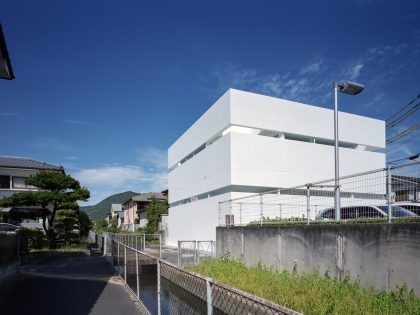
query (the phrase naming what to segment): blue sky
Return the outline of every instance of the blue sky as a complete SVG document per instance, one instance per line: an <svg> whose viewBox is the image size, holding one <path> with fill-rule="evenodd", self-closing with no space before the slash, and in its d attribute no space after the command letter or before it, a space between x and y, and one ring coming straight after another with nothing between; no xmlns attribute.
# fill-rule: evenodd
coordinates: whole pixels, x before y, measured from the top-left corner
<svg viewBox="0 0 420 315"><path fill-rule="evenodd" d="M344 1L129 1L38 1L0 0L0 16L17 80L0 82L0 123L4 132L0 135L0 155L26 156L62 166L92 191L90 203L94 204L110 194L127 190L141 192L166 189L166 149L226 90L231 87L330 108L333 106L331 91L333 81L352 80L366 84L366 90L357 97L341 96L340 110L385 120L420 93L420 1L368 0ZM419 132L388 147L389 160L420 152ZM420 111L389 131L388 137L418 122Z"/></svg>

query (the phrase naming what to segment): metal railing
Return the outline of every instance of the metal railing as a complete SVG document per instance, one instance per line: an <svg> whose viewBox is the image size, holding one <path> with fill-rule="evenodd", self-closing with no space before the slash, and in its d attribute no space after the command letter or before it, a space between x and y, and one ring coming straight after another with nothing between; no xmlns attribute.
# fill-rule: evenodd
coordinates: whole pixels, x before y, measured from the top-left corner
<svg viewBox="0 0 420 315"><path fill-rule="evenodd" d="M390 222L397 219L420 215L419 205L420 201L420 161L413 161L411 163L340 177L340 212L342 220L353 220L380 219ZM247 196L226 201L219 203L219 226L227 226L255 224L259 225L283 222L299 222L309 224L314 221L322 221L335 220L335 205L334 201L335 187L335 179L331 179L287 188L282 188L272 191Z"/></svg>
<svg viewBox="0 0 420 315"><path fill-rule="evenodd" d="M110 262L117 274L128 288L137 298L150 314L262 314L300 314L289 309L270 302L234 288L225 285L211 279L183 269L161 259L141 251L135 247L129 246L126 240L115 234L111 240Z"/></svg>
<svg viewBox="0 0 420 315"><path fill-rule="evenodd" d="M192 266L200 262L200 260L207 258L215 258L215 241L178 241L178 267L183 267L183 268L187 267Z"/></svg>

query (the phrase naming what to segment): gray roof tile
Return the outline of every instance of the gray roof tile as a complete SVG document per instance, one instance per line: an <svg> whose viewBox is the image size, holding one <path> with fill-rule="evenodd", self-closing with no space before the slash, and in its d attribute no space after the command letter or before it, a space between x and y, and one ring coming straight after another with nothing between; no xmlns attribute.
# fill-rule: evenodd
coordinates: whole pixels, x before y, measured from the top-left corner
<svg viewBox="0 0 420 315"><path fill-rule="evenodd" d="M28 158L19 157L5 156L0 156L0 167L14 168L31 169L44 170L63 171L63 167L54 165L48 164L44 162L35 161L35 160Z"/></svg>

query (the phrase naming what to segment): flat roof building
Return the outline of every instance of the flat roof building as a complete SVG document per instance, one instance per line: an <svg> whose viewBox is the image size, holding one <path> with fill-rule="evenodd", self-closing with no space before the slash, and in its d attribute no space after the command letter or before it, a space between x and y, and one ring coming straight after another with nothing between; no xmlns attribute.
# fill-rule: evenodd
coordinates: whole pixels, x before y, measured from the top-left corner
<svg viewBox="0 0 420 315"><path fill-rule="evenodd" d="M279 188L289 187L334 177L334 117L333 110L262 95L230 89L211 106L168 150L168 182L169 194L168 243L175 245L178 240L215 240L218 221L218 202ZM350 174L385 167L385 122L372 118L340 112L339 119L340 175L344 176Z"/></svg>

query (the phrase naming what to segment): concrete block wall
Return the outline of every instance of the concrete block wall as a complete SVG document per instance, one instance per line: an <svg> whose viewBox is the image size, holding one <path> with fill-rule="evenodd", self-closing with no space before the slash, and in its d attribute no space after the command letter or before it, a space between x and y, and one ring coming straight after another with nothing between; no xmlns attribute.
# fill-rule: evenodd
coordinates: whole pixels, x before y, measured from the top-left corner
<svg viewBox="0 0 420 315"><path fill-rule="evenodd" d="M299 272L311 272L317 268L322 275L328 270L331 276L342 278L349 272L353 279L359 275L361 284L366 287L372 287L377 291L392 290L398 285L405 283L420 296L420 224L414 223L405 224L360 224L322 225L289 226L275 227L264 226L226 227L218 227L216 234L216 251L218 256L227 253L233 258L241 260L248 265L254 265L259 262L274 269L291 271L295 269Z"/></svg>

